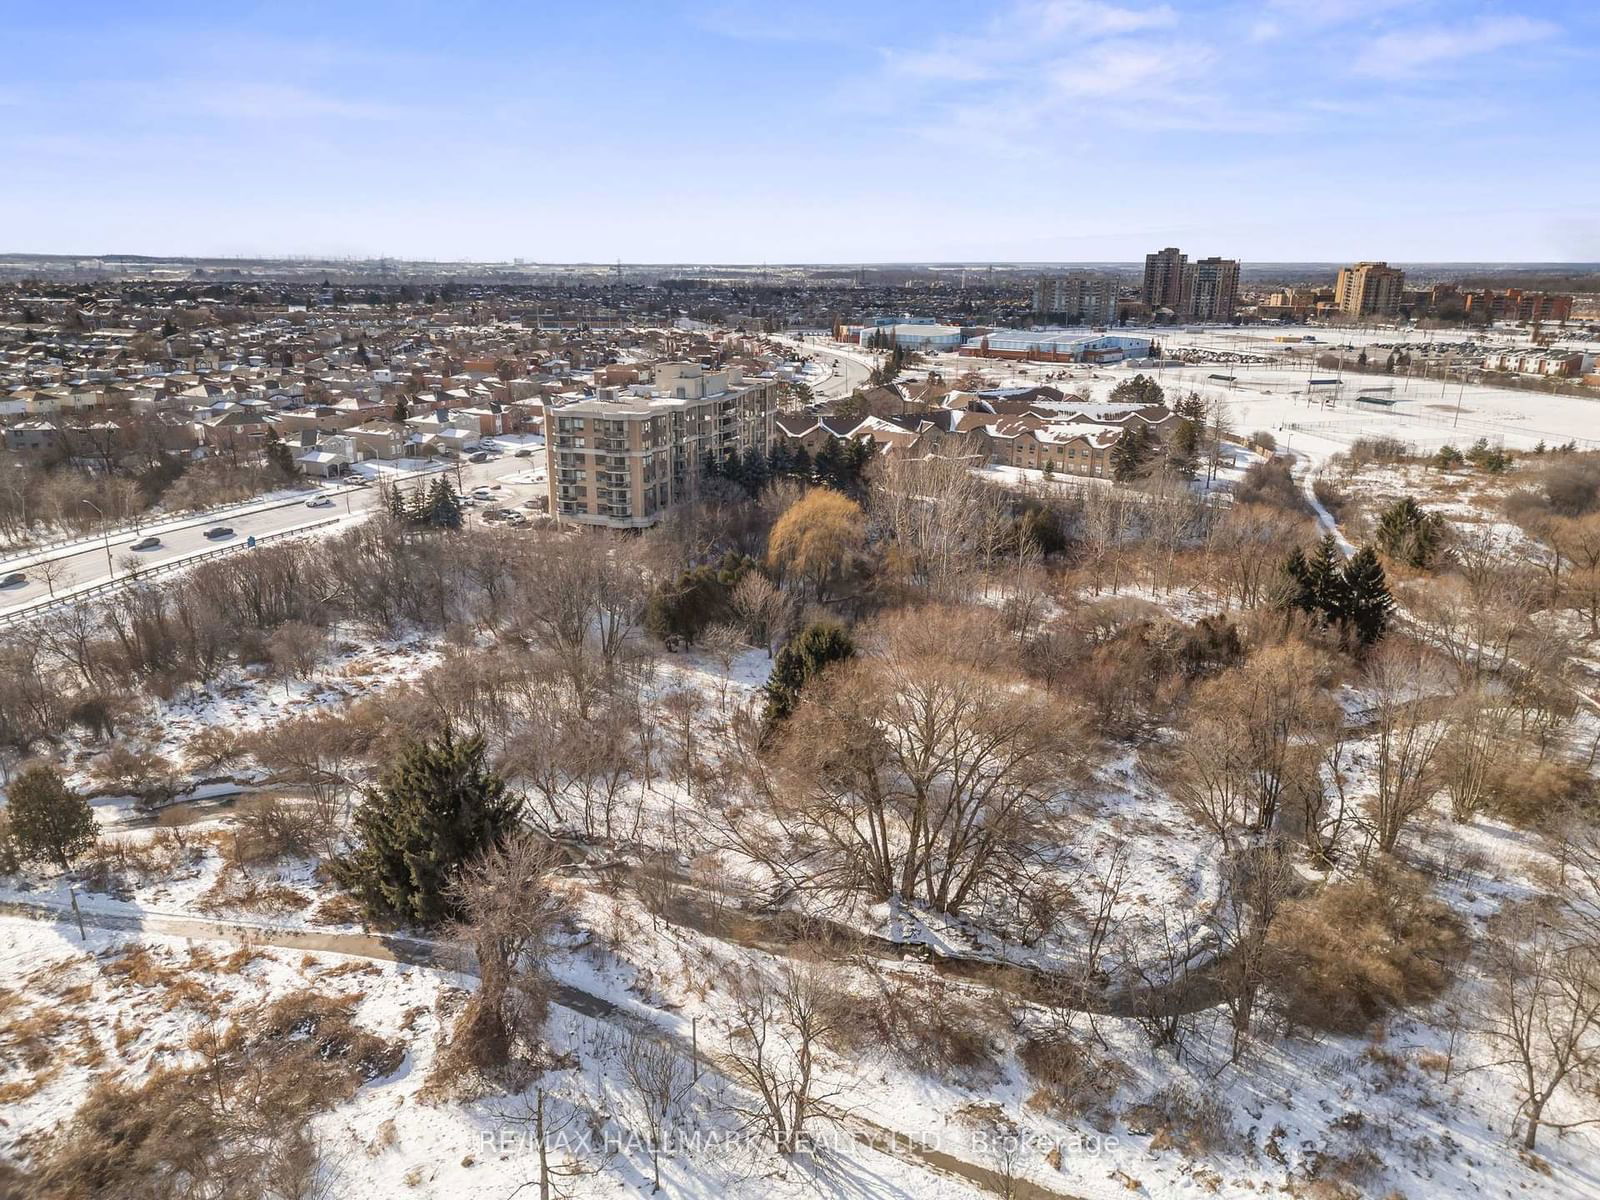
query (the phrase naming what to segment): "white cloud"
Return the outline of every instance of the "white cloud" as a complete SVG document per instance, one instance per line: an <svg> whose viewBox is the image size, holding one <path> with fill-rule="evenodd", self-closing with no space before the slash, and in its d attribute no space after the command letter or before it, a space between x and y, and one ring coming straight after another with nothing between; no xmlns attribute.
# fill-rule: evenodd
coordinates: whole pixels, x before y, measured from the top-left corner
<svg viewBox="0 0 1600 1200"><path fill-rule="evenodd" d="M1420 74L1425 68L1441 66L1461 59L1546 39L1558 32L1558 27L1550 22L1522 16L1485 17L1459 28L1398 29L1387 32L1372 42L1357 58L1355 68L1360 74L1388 78L1402 78Z"/></svg>
<svg viewBox="0 0 1600 1200"><path fill-rule="evenodd" d="M1027 69L1054 48L1079 49L1131 34L1170 27L1178 20L1171 7L1135 8L1089 0L1025 0L992 19L978 32L957 37L942 37L923 50L888 50L884 56L894 74L915 79L971 82L1004 78Z"/></svg>

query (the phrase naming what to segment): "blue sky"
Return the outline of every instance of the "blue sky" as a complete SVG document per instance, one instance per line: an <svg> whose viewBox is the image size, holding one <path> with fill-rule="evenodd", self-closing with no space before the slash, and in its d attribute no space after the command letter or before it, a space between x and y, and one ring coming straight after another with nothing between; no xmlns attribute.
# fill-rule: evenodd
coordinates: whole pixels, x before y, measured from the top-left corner
<svg viewBox="0 0 1600 1200"><path fill-rule="evenodd" d="M1493 3L1470 0L1263 0L1207 3L1076 0L760 3L755 0L359 3L345 1L0 3L0 251L392 255L403 257L646 261L1127 260L1164 244L1251 260L1600 260L1600 2Z"/></svg>

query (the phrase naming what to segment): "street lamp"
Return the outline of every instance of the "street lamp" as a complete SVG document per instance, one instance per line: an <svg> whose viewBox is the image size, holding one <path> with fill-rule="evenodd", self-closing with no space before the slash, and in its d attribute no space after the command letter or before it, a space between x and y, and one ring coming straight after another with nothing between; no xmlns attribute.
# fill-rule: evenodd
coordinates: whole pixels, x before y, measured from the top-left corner
<svg viewBox="0 0 1600 1200"><path fill-rule="evenodd" d="M103 511L91 501L84 499L79 502L90 507L97 513L101 523L105 549L108 563L108 578L114 578L115 570L110 546L109 529Z"/></svg>

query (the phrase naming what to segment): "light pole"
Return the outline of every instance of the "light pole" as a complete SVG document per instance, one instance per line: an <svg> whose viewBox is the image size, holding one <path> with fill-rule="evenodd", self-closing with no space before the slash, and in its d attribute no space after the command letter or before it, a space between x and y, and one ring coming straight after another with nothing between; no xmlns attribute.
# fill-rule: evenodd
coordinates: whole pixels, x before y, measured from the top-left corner
<svg viewBox="0 0 1600 1200"><path fill-rule="evenodd" d="M97 513L101 523L105 549L108 563L108 578L114 578L115 570L110 545L109 530L103 511L91 501L84 499L79 502L90 507Z"/></svg>

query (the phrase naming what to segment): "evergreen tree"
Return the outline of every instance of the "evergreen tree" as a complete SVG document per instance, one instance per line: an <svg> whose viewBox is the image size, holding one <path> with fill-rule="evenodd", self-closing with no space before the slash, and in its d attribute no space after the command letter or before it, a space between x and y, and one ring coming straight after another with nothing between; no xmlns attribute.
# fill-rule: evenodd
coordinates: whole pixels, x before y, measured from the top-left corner
<svg viewBox="0 0 1600 1200"><path fill-rule="evenodd" d="M1325 623L1336 624L1344 618L1345 606L1343 568L1343 558L1333 534L1326 534L1307 562L1303 588L1303 595L1308 605L1306 611L1318 615Z"/></svg>
<svg viewBox="0 0 1600 1200"><path fill-rule="evenodd" d="M10 836L21 858L47 860L66 870L70 868L73 860L91 848L97 840L97 825L90 807L85 798L69 790L54 767L43 765L31 767L14 777L8 786L6 811Z"/></svg>
<svg viewBox="0 0 1600 1200"><path fill-rule="evenodd" d="M1408 495L1388 506L1380 516L1376 534L1377 546L1391 559L1416 569L1427 569L1433 566L1443 549L1447 534L1447 526L1441 514L1428 512Z"/></svg>
<svg viewBox="0 0 1600 1200"><path fill-rule="evenodd" d="M399 522L405 522L410 518L407 510L406 499L402 490L397 484L380 482L381 494L383 505L390 517Z"/></svg>
<svg viewBox="0 0 1600 1200"><path fill-rule="evenodd" d="M803 481L808 481L813 478L815 467L811 454L804 444L796 446L792 456L789 472L790 477Z"/></svg>
<svg viewBox="0 0 1600 1200"><path fill-rule="evenodd" d="M1394 602L1387 586L1383 569L1375 550L1369 545L1361 548L1344 567L1342 574L1343 610L1340 617L1348 640L1363 649L1373 646L1385 634Z"/></svg>
<svg viewBox="0 0 1600 1200"><path fill-rule="evenodd" d="M779 652L764 690L766 697L765 720L769 727L791 715L799 702L803 688L829 665L853 657L855 652L854 640L844 626L824 621L812 624L790 639Z"/></svg>
<svg viewBox="0 0 1600 1200"><path fill-rule="evenodd" d="M485 746L481 735L458 740L448 726L436 741L416 743L407 748L376 790L368 794L354 815L355 849L334 864L335 878L356 895L370 915L431 926L458 916L448 888L461 868L510 835L519 825L520 801L508 794L503 780L487 767Z"/></svg>
<svg viewBox="0 0 1600 1200"><path fill-rule="evenodd" d="M1110 460L1114 479L1118 482L1130 482L1143 474L1150 452L1148 428L1141 422L1134 421L1124 426L1111 451Z"/></svg>
<svg viewBox="0 0 1600 1200"><path fill-rule="evenodd" d="M428 523L431 513L431 500L430 495L419 483L411 493L405 504L407 522L415 526L422 526Z"/></svg>
<svg viewBox="0 0 1600 1200"><path fill-rule="evenodd" d="M299 475L292 449L269 429L265 451L268 464L274 468L286 479L292 479Z"/></svg>
<svg viewBox="0 0 1600 1200"><path fill-rule="evenodd" d="M768 478L780 478L789 475L793 468L795 459L794 450L787 437L778 436L766 460Z"/></svg>
<svg viewBox="0 0 1600 1200"><path fill-rule="evenodd" d="M1121 404L1155 405L1163 403L1164 391L1156 381L1141 373L1119 383L1112 389L1110 396L1113 402Z"/></svg>
<svg viewBox="0 0 1600 1200"><path fill-rule="evenodd" d="M1179 399L1173 407L1175 414L1186 421L1193 422L1198 426L1204 423L1206 416L1205 402L1198 392L1192 391L1185 396Z"/></svg>
<svg viewBox="0 0 1600 1200"><path fill-rule="evenodd" d="M392 420L399 425L403 425L410 417L410 405L409 398L403 393L396 398L392 412Z"/></svg>
<svg viewBox="0 0 1600 1200"><path fill-rule="evenodd" d="M438 529L459 530L463 523L463 512L457 494L448 480L441 477L435 479L429 491L425 520L428 525Z"/></svg>
<svg viewBox="0 0 1600 1200"><path fill-rule="evenodd" d="M1167 467L1169 471L1186 479L1193 479L1198 468L1201 430L1200 425L1192 419L1184 418L1177 422L1168 440Z"/></svg>
<svg viewBox="0 0 1600 1200"><path fill-rule="evenodd" d="M1315 596L1310 583L1310 567L1303 550L1297 545L1286 558L1280 569L1282 577L1280 588L1283 605L1308 613L1316 612Z"/></svg>
<svg viewBox="0 0 1600 1200"><path fill-rule="evenodd" d="M740 481L750 495L755 496L765 487L770 477L770 471L767 458L757 447L746 447L740 462Z"/></svg>
<svg viewBox="0 0 1600 1200"><path fill-rule="evenodd" d="M842 464L841 458L843 451L842 444L836 436L830 433L824 445L818 450L813 463L813 475L816 482L828 486L839 487Z"/></svg>

